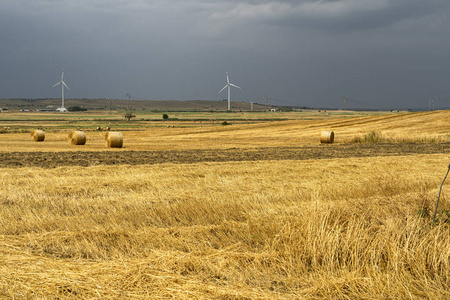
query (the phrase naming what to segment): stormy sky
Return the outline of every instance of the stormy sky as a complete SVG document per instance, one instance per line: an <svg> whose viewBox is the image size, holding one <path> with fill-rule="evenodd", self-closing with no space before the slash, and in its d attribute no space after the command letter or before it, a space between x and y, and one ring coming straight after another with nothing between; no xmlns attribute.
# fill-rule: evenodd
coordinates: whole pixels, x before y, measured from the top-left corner
<svg viewBox="0 0 450 300"><path fill-rule="evenodd" d="M230 73L230 81L243 89L232 89L231 100L264 103L264 95L269 95L269 104L335 108L343 108L343 98L347 97L347 108L404 109L429 109L430 100L440 95L439 108L450 108L450 0L299 0L295 1L245 0L241 1L173 0L0 0L0 98L59 98L61 91L59 87L51 87L60 80L62 68L65 68L65 82L71 89L65 93L67 98L102 98L125 99L128 92L134 100L226 100L226 92L218 93L226 83L226 71Z"/></svg>

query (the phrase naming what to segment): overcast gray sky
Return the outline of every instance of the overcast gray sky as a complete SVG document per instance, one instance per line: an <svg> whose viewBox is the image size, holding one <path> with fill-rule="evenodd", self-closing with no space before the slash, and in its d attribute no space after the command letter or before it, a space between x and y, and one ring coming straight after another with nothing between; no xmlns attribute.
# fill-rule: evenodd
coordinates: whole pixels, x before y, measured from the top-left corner
<svg viewBox="0 0 450 300"><path fill-rule="evenodd" d="M60 80L61 70L65 68L65 81L71 90L66 92L66 98L103 98L124 99L127 92L133 99L164 100L221 100L227 97L226 92L217 93L226 83L225 71L230 73L230 81L243 89L232 89L232 100L264 103L264 95L269 95L269 104L343 108L343 97L348 97L348 107L399 109L428 109L430 98L440 95L440 108L450 108L450 0L286 0L282 1L252 0L235 1L177 0L0 0L0 98L59 98L61 89L52 85Z"/></svg>

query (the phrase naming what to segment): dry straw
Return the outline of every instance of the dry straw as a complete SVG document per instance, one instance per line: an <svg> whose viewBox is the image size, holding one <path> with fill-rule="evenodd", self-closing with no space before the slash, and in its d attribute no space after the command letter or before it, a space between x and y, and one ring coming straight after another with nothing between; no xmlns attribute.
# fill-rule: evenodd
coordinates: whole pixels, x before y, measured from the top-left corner
<svg viewBox="0 0 450 300"><path fill-rule="evenodd" d="M40 130L33 130L31 133L31 138L32 140L37 142L42 141L44 141L45 137L45 135L44 131Z"/></svg>
<svg viewBox="0 0 450 300"><path fill-rule="evenodd" d="M106 146L109 148L122 148L123 144L123 137L122 133L118 132L108 132L105 136Z"/></svg>
<svg viewBox="0 0 450 300"><path fill-rule="evenodd" d="M84 132L80 131L72 131L69 133L68 140L72 145L85 145L86 141L86 136Z"/></svg>
<svg viewBox="0 0 450 300"><path fill-rule="evenodd" d="M332 131L322 131L320 138L320 143L333 143L334 141L334 132Z"/></svg>

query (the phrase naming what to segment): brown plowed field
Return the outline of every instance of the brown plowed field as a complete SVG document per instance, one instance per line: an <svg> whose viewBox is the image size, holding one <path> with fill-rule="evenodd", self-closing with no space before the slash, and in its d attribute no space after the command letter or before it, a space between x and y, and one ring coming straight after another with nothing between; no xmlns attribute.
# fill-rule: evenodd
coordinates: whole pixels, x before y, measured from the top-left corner
<svg viewBox="0 0 450 300"><path fill-rule="evenodd" d="M90 152L0 152L0 167L36 167L51 168L65 166L117 165L121 164L138 165L146 165L166 163L185 163L241 161L280 160L297 160L343 158L356 157L395 156L402 155L447 153L450 149L450 143L438 144L401 144L357 144L323 145L312 147L294 147L258 148L240 149L236 148L230 149L171 150L163 151L118 151Z"/></svg>

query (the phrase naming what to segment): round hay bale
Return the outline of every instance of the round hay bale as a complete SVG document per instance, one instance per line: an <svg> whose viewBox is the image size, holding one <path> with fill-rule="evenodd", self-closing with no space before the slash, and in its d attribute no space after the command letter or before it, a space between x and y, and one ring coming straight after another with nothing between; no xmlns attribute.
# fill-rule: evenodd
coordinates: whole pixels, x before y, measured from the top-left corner
<svg viewBox="0 0 450 300"><path fill-rule="evenodd" d="M334 141L334 132L332 131L322 131L320 138L320 143L333 143Z"/></svg>
<svg viewBox="0 0 450 300"><path fill-rule="evenodd" d="M80 131L72 131L69 133L68 140L72 145L85 145L86 141L86 136L84 132Z"/></svg>
<svg viewBox="0 0 450 300"><path fill-rule="evenodd" d="M31 133L31 140L38 142L43 141L44 141L45 137L45 135L44 131L40 130L33 130Z"/></svg>
<svg viewBox="0 0 450 300"><path fill-rule="evenodd" d="M105 136L106 146L109 148L122 148L123 144L123 137L122 133L118 132L108 132Z"/></svg>

